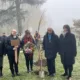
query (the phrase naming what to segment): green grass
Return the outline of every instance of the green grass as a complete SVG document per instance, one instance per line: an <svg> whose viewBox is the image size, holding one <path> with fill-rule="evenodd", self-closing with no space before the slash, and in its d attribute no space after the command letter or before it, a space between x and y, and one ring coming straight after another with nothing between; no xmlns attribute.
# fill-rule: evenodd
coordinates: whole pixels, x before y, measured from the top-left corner
<svg viewBox="0 0 80 80"><path fill-rule="evenodd" d="M63 67L60 60L60 56L58 55L56 59L56 67L57 73L55 77L53 78L45 76L45 79L40 79L39 76L38 76L33 73L29 73L28 75L25 63L25 61L23 53L20 54L19 63L19 71L21 75L22 76L12 78L11 75L9 67L9 65L7 57L4 58L4 67L3 72L4 76L1 78L0 79L1 80L67 80L65 78L60 76L63 72L64 73ZM72 80L80 80L80 53L79 55L80 51L79 48L80 50L80 46L78 49L78 54L76 58L76 64L74 65L73 78ZM38 52L36 51L34 55L34 60L37 60L38 58ZM34 70L37 70L39 68L35 66L34 65ZM45 68L43 69L47 71L47 68Z"/></svg>

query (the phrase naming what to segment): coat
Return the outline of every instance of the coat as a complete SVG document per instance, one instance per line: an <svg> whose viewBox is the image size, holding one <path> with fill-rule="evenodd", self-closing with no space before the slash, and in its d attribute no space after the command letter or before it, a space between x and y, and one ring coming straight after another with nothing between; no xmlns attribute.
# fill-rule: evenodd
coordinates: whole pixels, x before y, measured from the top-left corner
<svg viewBox="0 0 80 80"><path fill-rule="evenodd" d="M0 67L4 66L3 65L3 59L4 51L3 42L4 44L2 37L0 37Z"/></svg>
<svg viewBox="0 0 80 80"><path fill-rule="evenodd" d="M44 37L43 42L43 48L45 52L45 57L48 59L54 58L52 59L56 58L56 55L59 49L59 40L57 35L53 33L51 35L51 42L49 42L48 36L48 32Z"/></svg>
<svg viewBox="0 0 80 80"><path fill-rule="evenodd" d="M71 33L67 33L65 36L65 38L61 33L60 38L60 46L59 51L61 58L61 60L62 64L69 65L71 65L75 63L75 58L77 51L76 46L76 42L75 35Z"/></svg>
<svg viewBox="0 0 80 80"><path fill-rule="evenodd" d="M5 43L6 49L7 49L7 53L8 57L13 57L14 55L14 49L13 51L14 46L11 46L11 40L20 39L18 37L14 38L13 37L11 34L7 39ZM17 50L18 55L20 50L20 45Z"/></svg>
<svg viewBox="0 0 80 80"><path fill-rule="evenodd" d="M6 36L2 36L3 44L3 53L6 54L7 54L7 50L5 46L5 41L6 43L7 37Z"/></svg>
<svg viewBox="0 0 80 80"><path fill-rule="evenodd" d="M3 44L4 42L2 37L0 37L0 56L3 56L4 52Z"/></svg>

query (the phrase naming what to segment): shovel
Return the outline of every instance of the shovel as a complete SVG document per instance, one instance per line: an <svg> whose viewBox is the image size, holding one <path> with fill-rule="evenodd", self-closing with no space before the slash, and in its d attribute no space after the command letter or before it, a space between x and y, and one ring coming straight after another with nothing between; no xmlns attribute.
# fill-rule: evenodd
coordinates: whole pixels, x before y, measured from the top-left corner
<svg viewBox="0 0 80 80"><path fill-rule="evenodd" d="M40 55L39 54L40 58L39 56L40 62L40 67L39 76L40 78L44 78L45 77L45 73L42 68L42 63L43 65L42 60L42 53L39 53Z"/></svg>
<svg viewBox="0 0 80 80"><path fill-rule="evenodd" d="M17 52L17 48L15 51L15 61L17 64L18 60L17 55L18 57Z"/></svg>

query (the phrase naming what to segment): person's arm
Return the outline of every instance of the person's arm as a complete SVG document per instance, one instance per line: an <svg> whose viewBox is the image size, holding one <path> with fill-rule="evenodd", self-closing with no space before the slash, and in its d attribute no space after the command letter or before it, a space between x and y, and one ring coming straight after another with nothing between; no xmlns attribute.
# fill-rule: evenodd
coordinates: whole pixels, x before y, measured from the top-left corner
<svg viewBox="0 0 80 80"><path fill-rule="evenodd" d="M43 41L42 45L43 43L43 50L45 50L45 37L44 35Z"/></svg>
<svg viewBox="0 0 80 80"><path fill-rule="evenodd" d="M59 52L59 39L57 35L56 36L56 52Z"/></svg>
<svg viewBox="0 0 80 80"><path fill-rule="evenodd" d="M3 50L3 55L6 55L7 54L7 50L5 46L6 37L2 39L3 41L2 40Z"/></svg>
<svg viewBox="0 0 80 80"><path fill-rule="evenodd" d="M32 38L32 43L35 44L34 38L33 40Z"/></svg>
<svg viewBox="0 0 80 80"><path fill-rule="evenodd" d="M5 46L7 50L13 50L13 46L11 46L10 38L8 37L5 42Z"/></svg>
<svg viewBox="0 0 80 80"><path fill-rule="evenodd" d="M73 35L72 38L72 42L74 55L75 57L77 55L77 51L76 40L75 35Z"/></svg>
<svg viewBox="0 0 80 80"><path fill-rule="evenodd" d="M23 48L24 44L24 38L22 38L22 40L20 42L20 47Z"/></svg>
<svg viewBox="0 0 80 80"><path fill-rule="evenodd" d="M59 49L58 47L59 51L59 55L61 55L61 47L60 46L61 44L60 39L64 36L61 34L59 38Z"/></svg>

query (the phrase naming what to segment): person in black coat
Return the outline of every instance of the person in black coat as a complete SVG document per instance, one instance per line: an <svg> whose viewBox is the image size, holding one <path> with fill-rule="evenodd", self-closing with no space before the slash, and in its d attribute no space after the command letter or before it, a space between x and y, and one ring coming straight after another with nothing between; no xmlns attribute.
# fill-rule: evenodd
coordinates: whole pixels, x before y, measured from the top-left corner
<svg viewBox="0 0 80 80"><path fill-rule="evenodd" d="M49 74L49 76L54 76L55 72L56 74L55 65L55 60L57 53L59 49L59 41L58 37L54 32L52 28L48 28L47 30L47 34L44 36L43 43L43 48L45 52L45 56L47 59L47 63Z"/></svg>
<svg viewBox="0 0 80 80"><path fill-rule="evenodd" d="M4 32L2 36L3 42L3 52L5 56L7 54L7 50L5 46L5 43L7 39L7 37L5 33Z"/></svg>
<svg viewBox="0 0 80 80"><path fill-rule="evenodd" d="M0 36L0 77L4 76L3 75L2 73L3 65L3 57L4 53L3 42L4 44L2 36Z"/></svg>
<svg viewBox="0 0 80 80"><path fill-rule="evenodd" d="M64 29L63 34L60 35L60 48L59 52L61 57L61 61L64 67L65 73L61 76L68 76L68 79L70 79L72 75L73 67L74 62L75 64L75 59L77 51L76 48L76 42L75 35L71 33L69 25L64 25L63 29L63 31Z"/></svg>
<svg viewBox="0 0 80 80"><path fill-rule="evenodd" d="M11 46L11 40L14 40L19 39L16 34L16 30L14 29L13 29L11 34L7 39L6 44L5 44L7 49L7 53L9 61L10 68L12 75L12 77L14 77L16 72L16 76L19 76L18 67L18 61L16 64L15 59L15 54L14 50L17 49L18 57L19 59L19 53L20 47L18 46L13 47L15 46Z"/></svg>

